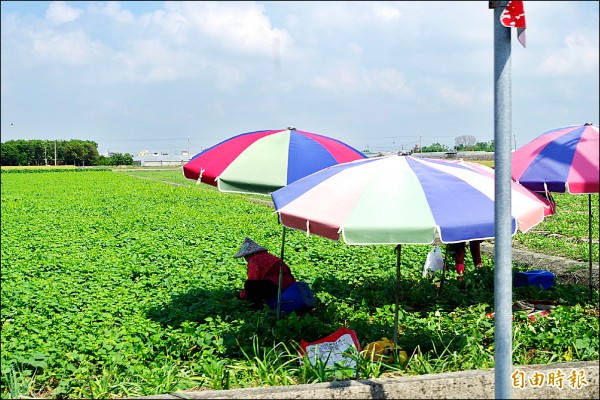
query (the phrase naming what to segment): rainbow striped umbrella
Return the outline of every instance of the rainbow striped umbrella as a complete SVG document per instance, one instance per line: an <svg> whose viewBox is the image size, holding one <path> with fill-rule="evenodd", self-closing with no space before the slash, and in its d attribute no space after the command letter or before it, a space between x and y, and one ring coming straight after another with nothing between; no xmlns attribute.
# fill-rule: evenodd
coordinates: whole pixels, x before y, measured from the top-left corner
<svg viewBox="0 0 600 400"><path fill-rule="evenodd" d="M394 155L350 162L330 167L299 180L270 194L284 226L338 241L341 235L345 243L358 245L385 244L395 244L397 249L394 348L397 344L399 309L399 290L401 255L401 244L432 244L438 236L441 243L449 243L494 238L494 204L495 178L487 169L471 167L467 164L407 156ZM519 187L518 183L512 183L511 201L513 234L519 229L524 232L541 222L552 205L545 199Z"/></svg>
<svg viewBox="0 0 600 400"><path fill-rule="evenodd" d="M262 194L268 194L301 178L327 167L340 163L366 158L364 154L344 143L332 138L312 133L299 131L292 127L284 130L268 130L245 133L235 136L199 153L183 166L185 177L218 187L219 191Z"/></svg>
<svg viewBox="0 0 600 400"><path fill-rule="evenodd" d="M251 193L267 195L299 179L330 166L359 159L367 158L364 154L344 143L332 138L312 133L300 131L291 126L284 130L268 130L245 133L235 136L199 153L183 166L184 177L218 187L223 192ZM277 318L280 319L282 270L284 257L285 226L282 233L281 263L278 289Z"/></svg>
<svg viewBox="0 0 600 400"><path fill-rule="evenodd" d="M337 241L341 235L347 244L432 244L438 234L442 244L494 238L494 175L483 169L479 170L466 164L407 156L394 155L350 162L333 166L302 179L272 193L272 198L284 226L301 230ZM551 203L514 183L511 196L513 234L519 229L524 232L541 222L550 213Z"/></svg>

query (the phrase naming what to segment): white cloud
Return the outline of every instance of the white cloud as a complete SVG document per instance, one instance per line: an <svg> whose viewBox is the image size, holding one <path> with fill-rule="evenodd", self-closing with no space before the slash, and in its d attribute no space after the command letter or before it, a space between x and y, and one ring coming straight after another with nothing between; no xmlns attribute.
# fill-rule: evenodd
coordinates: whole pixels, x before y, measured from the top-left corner
<svg viewBox="0 0 600 400"><path fill-rule="evenodd" d="M244 73L237 68L228 66L217 66L219 65L213 67L213 73L216 78L212 81L215 85L218 90L225 91L231 91L246 81L246 77Z"/></svg>
<svg viewBox="0 0 600 400"><path fill-rule="evenodd" d="M285 30L274 28L265 13L264 7L252 2L173 2L166 4L166 13L156 14L156 22L168 31L172 30L174 25L182 22L191 30L204 34L221 45L223 49L243 53L253 53L261 55L271 55L273 50L273 44L276 40L281 51L284 54L290 47L292 43L292 38Z"/></svg>
<svg viewBox="0 0 600 400"><path fill-rule="evenodd" d="M315 7L312 16L318 21L319 25L328 26L345 29L362 29L366 26L371 26L375 27L382 22L386 24L398 22L403 14L401 10L404 6L402 2L397 3L387 2L325 2L319 7Z"/></svg>
<svg viewBox="0 0 600 400"><path fill-rule="evenodd" d="M311 86L328 92L337 93L345 93L363 90L370 85L370 79L366 71L343 65L336 68L332 68L325 74L321 74L312 79Z"/></svg>
<svg viewBox="0 0 600 400"><path fill-rule="evenodd" d="M372 11L372 13L376 19L381 21L388 22L394 22L399 20L402 14L398 8L388 5L384 4L382 5L375 5Z"/></svg>
<svg viewBox="0 0 600 400"><path fill-rule="evenodd" d="M583 72L592 72L598 69L599 61L599 54L598 37L594 38L581 32L571 32L563 39L564 47L559 49L553 49L552 53L545 56L539 68L541 72L551 74L579 74Z"/></svg>
<svg viewBox="0 0 600 400"><path fill-rule="evenodd" d="M472 102L472 97L468 94L455 89L450 87L446 87L438 89L438 94L441 100L446 103L451 105L458 106L469 106Z"/></svg>
<svg viewBox="0 0 600 400"><path fill-rule="evenodd" d="M392 68L386 68L384 69L374 69L371 74L373 85L377 88L394 95L401 95L406 94L409 92L404 74Z"/></svg>
<svg viewBox="0 0 600 400"><path fill-rule="evenodd" d="M166 11L161 9L140 17L140 24L143 26L144 30L150 31L155 23L161 30L169 35L179 35L183 36L184 42L189 34L189 28L190 24L187 17L175 10Z"/></svg>
<svg viewBox="0 0 600 400"><path fill-rule="evenodd" d="M105 3L92 3L89 7L90 12L96 12L96 13L108 16L112 18L119 23L132 23L135 19L134 15L130 11L122 9L118 1L109 1Z"/></svg>
<svg viewBox="0 0 600 400"><path fill-rule="evenodd" d="M157 120L170 118L182 126L168 128L188 132L246 129L248 122L288 120L309 130L330 127L357 136L392 125L406 132L417 120L426 145L428 132L437 132L440 119L445 122L449 136L466 132L492 130L493 80L493 13L484 2L399 1L395 2L187 2L54 2L38 7L37 13L17 2L2 2L2 121L19 120L19 128L28 122L27 132L60 132L67 122L92 129L100 142L106 132L137 131L142 121L157 138L161 133ZM528 49L519 46L513 33L512 69L514 130L521 132L540 132L568 116L567 125L575 119L598 121L598 2L526 2ZM111 126L99 115L114 114L111 107L122 110ZM39 103L61 105L50 110L39 111ZM190 117L185 120L170 114L173 108ZM565 110L556 113L559 96ZM39 117L29 118L33 109L40 112ZM36 96L22 96L35 91ZM446 141L438 137L430 141Z"/></svg>
<svg viewBox="0 0 600 400"><path fill-rule="evenodd" d="M172 81L190 76L194 57L192 54L181 51L175 51L171 49L159 40L153 39L141 40L131 43L127 51L118 52L117 63L111 65L112 74L105 74L106 79L114 81L129 80L141 82Z"/></svg>
<svg viewBox="0 0 600 400"><path fill-rule="evenodd" d="M74 21L80 17L82 10L70 6L63 1L56 1L50 3L46 12L46 18L50 21L56 24L61 24Z"/></svg>
<svg viewBox="0 0 600 400"><path fill-rule="evenodd" d="M311 85L316 88L328 92L341 94L356 93L370 91L370 93L385 92L397 96L405 95L410 92L403 73L392 68L372 69L357 68L346 65L337 68L333 68L325 74L321 74L317 76L311 81Z"/></svg>
<svg viewBox="0 0 600 400"><path fill-rule="evenodd" d="M98 42L90 41L84 32L78 31L62 33L50 30L41 31L34 35L32 42L32 54L44 62L69 65L79 65L90 64L97 55L105 50L105 46Z"/></svg>
<svg viewBox="0 0 600 400"><path fill-rule="evenodd" d="M164 43L155 39L150 40L141 40L136 42L126 51L119 52L115 63L111 64L109 70L103 74L103 80L108 82L131 81L143 83L148 82L173 82L183 79L190 79L197 82L203 82L221 91L230 91L245 82L246 78L244 73L234 66L227 65L221 61L206 61L193 52L179 49L172 49Z"/></svg>

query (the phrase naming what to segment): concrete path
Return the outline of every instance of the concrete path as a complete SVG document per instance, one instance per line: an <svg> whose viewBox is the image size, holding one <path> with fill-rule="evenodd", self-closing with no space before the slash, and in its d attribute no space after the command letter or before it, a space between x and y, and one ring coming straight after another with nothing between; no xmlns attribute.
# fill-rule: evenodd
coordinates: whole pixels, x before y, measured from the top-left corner
<svg viewBox="0 0 600 400"><path fill-rule="evenodd" d="M262 387L245 389L192 391L145 397L150 399L441 399L495 399L494 378L494 369L489 369L392 378L380 378L376 379L273 387ZM517 367L513 367L514 372L512 399L596 399L600 398L599 385L599 369L598 362L575 362Z"/></svg>

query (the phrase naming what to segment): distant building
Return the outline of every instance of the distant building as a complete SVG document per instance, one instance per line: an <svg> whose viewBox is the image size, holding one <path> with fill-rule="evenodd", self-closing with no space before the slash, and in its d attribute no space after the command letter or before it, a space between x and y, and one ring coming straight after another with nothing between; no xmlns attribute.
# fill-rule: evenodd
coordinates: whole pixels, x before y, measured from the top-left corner
<svg viewBox="0 0 600 400"><path fill-rule="evenodd" d="M181 166L187 163L191 159L187 151L182 151L180 155L170 155L165 153L155 152L151 152L147 150L143 150L137 153L139 154L133 158L134 164L143 167L152 167L175 166Z"/></svg>
<svg viewBox="0 0 600 400"><path fill-rule="evenodd" d="M444 159L453 159L476 160L494 160L494 152L474 151L458 151L449 150L451 151L437 152L431 152L415 153L410 154L413 156L425 158Z"/></svg>

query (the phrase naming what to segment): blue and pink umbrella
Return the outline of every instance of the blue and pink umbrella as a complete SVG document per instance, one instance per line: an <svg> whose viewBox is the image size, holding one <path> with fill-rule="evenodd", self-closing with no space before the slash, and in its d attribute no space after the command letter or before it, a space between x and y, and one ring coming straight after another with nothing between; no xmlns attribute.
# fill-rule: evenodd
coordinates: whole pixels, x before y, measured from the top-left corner
<svg viewBox="0 0 600 400"><path fill-rule="evenodd" d="M591 124L584 124L565 127L547 131L517 150L512 155L512 178L531 190L541 192L584 194L599 193L599 128Z"/></svg>
<svg viewBox="0 0 600 400"><path fill-rule="evenodd" d="M332 165L365 158L364 154L339 140L309 132L300 131L292 127L282 130L267 130L245 133L235 136L199 153L183 166L184 177L218 187L220 191L263 194L268 194L301 178Z"/></svg>
<svg viewBox="0 0 600 400"><path fill-rule="evenodd" d="M590 299L593 293L592 278L592 246L592 205L591 194L599 194L600 162L600 152L599 127L592 124L588 123L581 125L575 125L551 130L544 133L514 152L512 156L512 178L531 190L539 192L552 193L588 194L589 224L589 281Z"/></svg>

